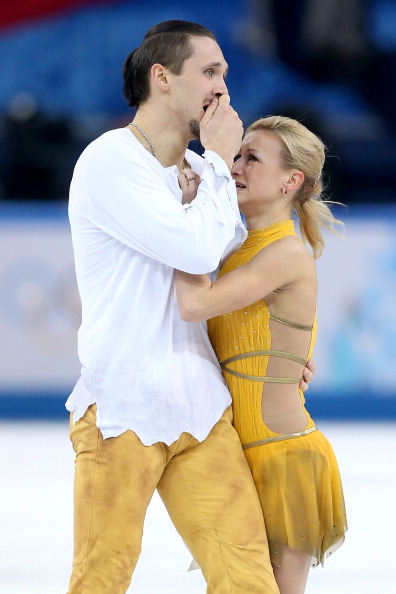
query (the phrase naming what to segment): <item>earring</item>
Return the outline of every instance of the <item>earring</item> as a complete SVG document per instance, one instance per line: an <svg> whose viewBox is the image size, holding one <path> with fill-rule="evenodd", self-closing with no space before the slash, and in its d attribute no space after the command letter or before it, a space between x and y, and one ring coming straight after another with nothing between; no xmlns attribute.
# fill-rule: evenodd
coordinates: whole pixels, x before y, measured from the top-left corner
<svg viewBox="0 0 396 594"><path fill-rule="evenodd" d="M282 190L284 195L286 195L288 191L286 185Z"/></svg>

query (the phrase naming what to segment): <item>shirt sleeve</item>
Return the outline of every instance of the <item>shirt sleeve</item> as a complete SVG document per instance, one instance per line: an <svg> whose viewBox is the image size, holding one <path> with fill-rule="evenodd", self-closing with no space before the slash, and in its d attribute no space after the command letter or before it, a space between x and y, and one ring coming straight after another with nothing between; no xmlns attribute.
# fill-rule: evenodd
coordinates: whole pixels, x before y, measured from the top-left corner
<svg viewBox="0 0 396 594"><path fill-rule="evenodd" d="M216 268L226 246L239 235L242 242L247 235L238 210L235 184L225 163L217 154L210 151L205 152L200 184L196 198L188 205L181 205L181 194L175 169L173 180L170 169L165 169L155 158L136 149L129 141L118 138L100 141L89 154L86 171L86 187L88 194L90 220L96 226L112 237L143 254L171 267L197 274L208 272Z"/></svg>

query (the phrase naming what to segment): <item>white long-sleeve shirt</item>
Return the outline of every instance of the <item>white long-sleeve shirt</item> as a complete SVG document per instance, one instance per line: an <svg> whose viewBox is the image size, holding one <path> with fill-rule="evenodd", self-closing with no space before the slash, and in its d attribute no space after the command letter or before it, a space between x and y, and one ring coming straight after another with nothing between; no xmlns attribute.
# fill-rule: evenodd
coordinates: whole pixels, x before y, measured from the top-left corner
<svg viewBox="0 0 396 594"><path fill-rule="evenodd" d="M187 431L199 440L205 438L231 401L207 335L206 322L188 323L180 319L173 278L175 268L192 273L205 273L215 270L227 245L245 240L246 234L238 209L235 186L225 162L215 153L206 150L203 159L190 150L185 157L201 179L196 199L190 204L181 205L182 194L177 177L179 172L176 166L165 168L137 140L128 128L106 132L86 148L76 164L70 190L69 211L77 279L82 305L82 323L78 333L78 351L82 367L81 376L66 403L67 410L74 412L74 421L81 418L90 404L97 403L97 424L105 438L117 436L129 429L133 430L145 445L161 441L170 444Z"/></svg>

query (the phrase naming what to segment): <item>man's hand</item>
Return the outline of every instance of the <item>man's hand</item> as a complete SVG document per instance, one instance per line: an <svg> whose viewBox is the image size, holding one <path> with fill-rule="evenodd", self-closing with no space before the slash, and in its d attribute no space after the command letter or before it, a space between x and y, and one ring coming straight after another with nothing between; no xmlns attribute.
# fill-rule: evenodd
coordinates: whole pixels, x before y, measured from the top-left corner
<svg viewBox="0 0 396 594"><path fill-rule="evenodd" d="M200 142L205 149L214 151L225 161L231 170L235 156L240 149L243 133L243 125L237 113L230 105L230 96L227 94L219 97L215 97L207 109L200 123Z"/></svg>
<svg viewBox="0 0 396 594"><path fill-rule="evenodd" d="M303 379L300 381L299 386L304 392L308 390L310 382L312 381L316 372L316 366L315 362L311 359L309 359L306 364L306 366L303 371Z"/></svg>

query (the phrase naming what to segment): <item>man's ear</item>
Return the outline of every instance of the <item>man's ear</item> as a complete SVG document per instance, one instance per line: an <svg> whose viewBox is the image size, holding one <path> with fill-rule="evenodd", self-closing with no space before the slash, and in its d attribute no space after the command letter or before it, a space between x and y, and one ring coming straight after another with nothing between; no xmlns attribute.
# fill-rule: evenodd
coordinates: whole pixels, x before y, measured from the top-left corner
<svg viewBox="0 0 396 594"><path fill-rule="evenodd" d="M168 69L156 62L151 68L151 78L152 84L156 86L161 91L165 92L169 89Z"/></svg>

